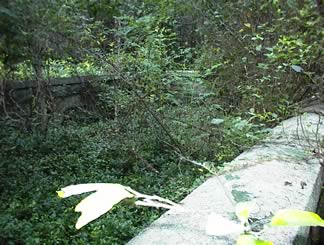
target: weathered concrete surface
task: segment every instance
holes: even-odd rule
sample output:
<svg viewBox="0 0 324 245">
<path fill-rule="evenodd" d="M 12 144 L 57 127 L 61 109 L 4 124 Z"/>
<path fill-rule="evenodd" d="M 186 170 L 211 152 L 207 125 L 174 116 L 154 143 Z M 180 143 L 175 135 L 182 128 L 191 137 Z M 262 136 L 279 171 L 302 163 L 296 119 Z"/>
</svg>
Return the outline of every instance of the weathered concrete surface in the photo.
<svg viewBox="0 0 324 245">
<path fill-rule="evenodd" d="M 320 163 L 323 159 L 320 153 L 320 141 L 323 141 L 324 133 L 324 118 L 320 118 L 318 114 L 308 113 L 285 121 L 273 130 L 272 134 L 265 141 L 239 156 L 225 167 L 224 171 L 220 176 L 211 178 L 195 190 L 181 202 L 186 211 L 170 210 L 139 235 L 129 242 L 130 245 L 165 244 L 169 245 L 178 244 L 235 244 L 235 236 L 229 237 L 209 236 L 205 234 L 205 229 L 207 218 L 211 213 L 215 212 L 233 220 L 234 207 L 237 202 L 253 201 L 258 209 L 251 216 L 262 222 L 262 220 L 269 220 L 269 215 L 279 209 L 288 208 L 315 211 L 319 197 L 321 187 L 323 183 L 323 169 Z M 275 245 L 302 244 L 307 244 L 309 229 L 301 228 L 267 228 L 262 234 L 262 238 L 273 241 Z"/>
</svg>

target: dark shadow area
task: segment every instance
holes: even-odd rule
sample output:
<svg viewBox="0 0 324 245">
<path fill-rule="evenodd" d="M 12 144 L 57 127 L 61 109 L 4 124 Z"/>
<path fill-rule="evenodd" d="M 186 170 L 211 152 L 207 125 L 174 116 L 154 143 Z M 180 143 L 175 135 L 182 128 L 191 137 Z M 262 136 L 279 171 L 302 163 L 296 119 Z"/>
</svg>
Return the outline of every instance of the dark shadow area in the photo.
<svg viewBox="0 0 324 245">
<path fill-rule="evenodd" d="M 324 227 L 312 227 L 310 233 L 310 245 L 323 245 L 324 243 Z M 320 197 L 320 199 L 318 204 L 317 213 L 318 214 L 322 217 L 324 216 L 324 190 L 323 188 Z"/>
</svg>

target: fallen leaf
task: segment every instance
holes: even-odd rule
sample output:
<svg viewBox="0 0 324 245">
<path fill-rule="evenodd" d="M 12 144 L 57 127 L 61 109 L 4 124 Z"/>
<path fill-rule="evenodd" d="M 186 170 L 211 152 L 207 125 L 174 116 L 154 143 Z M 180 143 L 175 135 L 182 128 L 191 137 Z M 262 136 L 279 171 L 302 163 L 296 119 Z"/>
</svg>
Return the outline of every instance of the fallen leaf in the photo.
<svg viewBox="0 0 324 245">
<path fill-rule="evenodd" d="M 320 226 L 324 227 L 324 221 L 320 216 L 315 213 L 306 211 L 291 209 L 286 209 L 282 210 L 279 210 L 274 216 L 271 221 L 271 226 Z"/>
<path fill-rule="evenodd" d="M 238 234 L 242 233 L 244 230 L 244 226 L 239 223 L 230 220 L 225 218 L 218 214 L 214 213 L 208 217 L 208 219 L 206 229 L 206 233 L 209 235 L 222 236 L 235 233 Z"/>
</svg>

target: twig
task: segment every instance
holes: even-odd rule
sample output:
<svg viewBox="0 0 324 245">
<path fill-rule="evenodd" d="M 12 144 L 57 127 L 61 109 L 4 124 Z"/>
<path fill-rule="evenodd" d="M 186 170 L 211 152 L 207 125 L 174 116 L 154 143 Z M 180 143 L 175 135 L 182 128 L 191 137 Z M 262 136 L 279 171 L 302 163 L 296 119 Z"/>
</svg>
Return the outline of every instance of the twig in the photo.
<svg viewBox="0 0 324 245">
<path fill-rule="evenodd" d="M 217 171 L 215 171 L 208 166 L 209 165 L 211 165 L 210 162 L 201 162 L 203 163 L 194 160 L 188 159 L 190 158 L 185 157 L 179 153 L 175 151 L 174 153 L 178 155 L 180 159 L 180 161 L 185 161 L 193 164 L 199 167 L 201 167 L 205 169 L 210 173 L 214 175 L 218 174 L 215 172 Z"/>
<path fill-rule="evenodd" d="M 129 149 L 130 153 L 132 153 L 135 157 L 136 158 L 142 161 L 147 167 L 147 168 L 156 173 L 159 173 L 159 171 L 151 164 L 149 162 L 136 152 L 134 148 L 130 148 L 132 149 Z"/>
<path fill-rule="evenodd" d="M 139 101 L 143 106 L 151 115 L 160 126 L 170 139 L 177 147 L 181 153 L 185 153 L 184 152 L 181 146 L 177 141 L 171 134 L 164 124 L 161 121 L 157 115 L 152 110 L 143 99 L 143 97 L 137 92 L 136 87 L 132 84 L 127 81 L 131 80 L 127 78 L 122 74 L 119 74 L 124 83 L 129 85 L 132 89 L 135 95 L 139 100 Z M 117 71 L 118 73 L 118 69 L 114 64 L 110 64 L 116 73 Z"/>
<path fill-rule="evenodd" d="M 126 190 L 135 196 L 135 198 L 142 199 L 144 200 L 139 200 L 135 201 L 135 203 L 136 205 L 147 206 L 158 208 L 174 209 L 183 210 L 185 209 L 180 205 L 170 200 L 160 197 L 156 195 L 150 196 L 151 195 L 146 195 L 138 192 L 129 187 L 126 187 Z"/>
</svg>

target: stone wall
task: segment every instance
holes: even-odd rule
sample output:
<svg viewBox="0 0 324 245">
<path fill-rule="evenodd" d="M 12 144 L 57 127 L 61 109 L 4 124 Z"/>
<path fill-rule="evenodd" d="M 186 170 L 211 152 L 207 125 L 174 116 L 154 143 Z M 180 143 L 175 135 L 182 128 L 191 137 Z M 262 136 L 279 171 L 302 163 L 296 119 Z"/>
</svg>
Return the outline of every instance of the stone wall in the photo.
<svg viewBox="0 0 324 245">
<path fill-rule="evenodd" d="M 77 76 L 79 77 L 61 78 L 54 78 L 44 81 L 47 85 L 48 105 L 49 113 L 53 113 L 64 114 L 64 112 L 71 108 L 82 107 L 92 108 L 99 90 L 98 82 L 105 81 L 110 83 L 114 80 L 108 76 Z M 13 80 L 1 81 L 0 82 L 0 119 L 3 119 L 7 117 L 11 117 L 28 116 L 37 106 L 39 88 L 37 80 L 17 81 Z"/>
<path fill-rule="evenodd" d="M 175 244 L 182 245 L 222 245 L 235 244 L 239 234 L 212 236 L 206 234 L 206 226 L 209 215 L 216 213 L 229 220 L 233 220 L 236 204 L 242 202 L 250 202 L 254 204 L 255 208 L 250 216 L 253 222 L 252 227 L 262 228 L 263 224 L 269 222 L 273 213 L 280 209 L 295 209 L 311 211 L 316 211 L 323 182 L 324 134 L 324 114 L 323 105 L 321 104 L 311 109 L 317 113 L 309 112 L 284 121 L 274 129 L 267 139 L 243 153 L 231 162 L 226 164 L 222 172 L 210 178 L 185 198 L 181 203 L 183 210 L 172 210 L 168 211 L 141 233 L 127 244 L 132 245 L 171 245 Z M 296 227 L 290 228 L 270 228 L 264 227 L 264 231 L 259 235 L 264 239 L 272 241 L 276 245 L 304 245 L 309 243 L 309 228 L 300 228 Z"/>
</svg>

